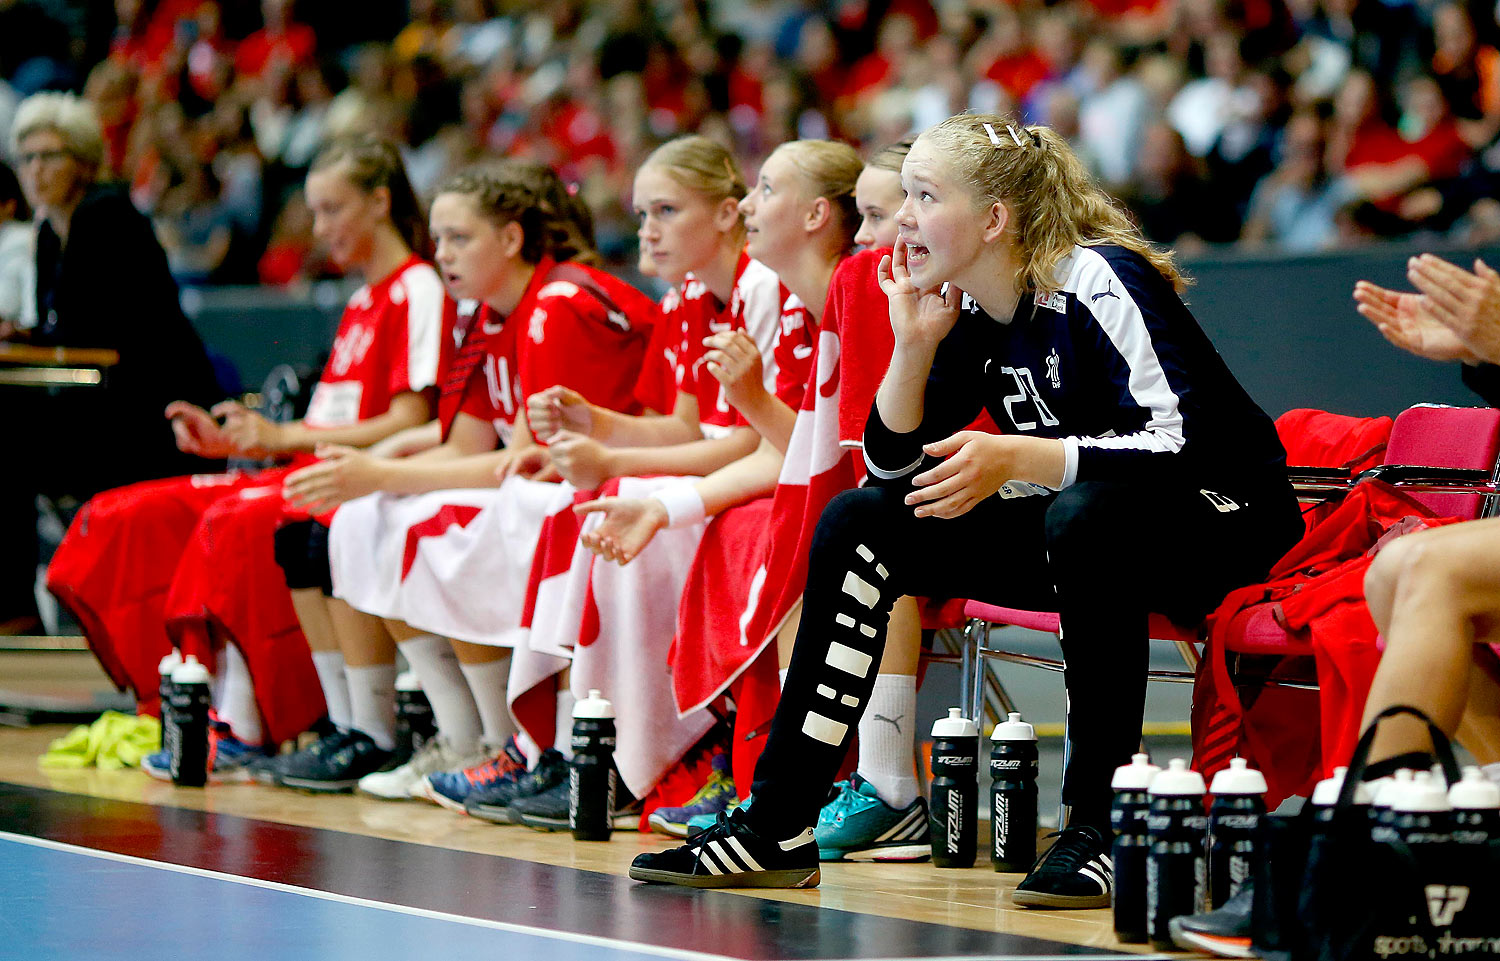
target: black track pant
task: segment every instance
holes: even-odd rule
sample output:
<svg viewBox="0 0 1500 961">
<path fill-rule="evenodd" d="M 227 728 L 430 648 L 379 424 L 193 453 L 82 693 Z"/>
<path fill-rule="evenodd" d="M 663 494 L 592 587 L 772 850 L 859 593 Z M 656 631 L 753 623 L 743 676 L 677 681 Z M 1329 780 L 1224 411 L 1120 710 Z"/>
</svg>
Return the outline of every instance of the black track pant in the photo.
<svg viewBox="0 0 1500 961">
<path fill-rule="evenodd" d="M 994 495 L 957 519 L 916 518 L 902 500 L 911 487 L 903 481 L 843 492 L 830 503 L 819 522 L 812 549 L 802 618 L 786 683 L 753 784 L 752 824 L 779 841 L 812 826 L 873 689 L 892 603 L 901 596 L 965 597 L 1013 607 L 1060 612 L 1070 741 L 1062 798 L 1073 809 L 1072 823 L 1107 828 L 1112 771 L 1138 749 L 1148 666 L 1148 614 L 1155 610 L 1191 623 L 1213 608 L 1229 590 L 1259 580 L 1302 534 L 1296 502 L 1284 481 L 1251 494 L 1222 496 L 1190 486 L 1168 487 L 1083 481 L 1055 495 L 1003 499 Z"/>
</svg>

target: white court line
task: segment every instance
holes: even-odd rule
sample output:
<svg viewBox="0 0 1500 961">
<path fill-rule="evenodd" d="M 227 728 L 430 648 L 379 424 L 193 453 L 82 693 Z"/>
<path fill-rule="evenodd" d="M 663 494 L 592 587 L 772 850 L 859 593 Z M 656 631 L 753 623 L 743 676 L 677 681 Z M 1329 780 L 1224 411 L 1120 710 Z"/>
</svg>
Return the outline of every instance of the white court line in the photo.
<svg viewBox="0 0 1500 961">
<path fill-rule="evenodd" d="M 0 831 L 0 839 L 47 849 L 79 854 L 100 859 L 155 868 L 183 874 L 231 882 L 259 888 L 412 916 L 595 946 L 612 948 L 685 961 L 745 961 L 728 955 L 644 944 L 600 936 L 554 930 L 388 903 L 188 866 L 158 861 L 39 838 Z"/>
</svg>

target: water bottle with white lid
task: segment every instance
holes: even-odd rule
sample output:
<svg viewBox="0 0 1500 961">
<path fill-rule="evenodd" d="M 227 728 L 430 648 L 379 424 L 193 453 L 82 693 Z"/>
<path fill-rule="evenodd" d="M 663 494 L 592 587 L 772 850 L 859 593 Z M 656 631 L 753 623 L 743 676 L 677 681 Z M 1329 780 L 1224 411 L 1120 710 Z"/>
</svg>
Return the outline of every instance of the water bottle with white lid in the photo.
<svg viewBox="0 0 1500 961">
<path fill-rule="evenodd" d="M 1020 713 L 1010 712 L 1006 720 L 996 724 L 991 734 L 992 748 L 990 757 L 991 791 L 991 856 L 994 869 L 1001 872 L 1029 872 L 1036 858 L 1038 750 L 1033 726 L 1022 720 Z"/>
<path fill-rule="evenodd" d="M 574 725 L 571 737 L 573 756 L 569 763 L 569 823 L 576 840 L 609 840 L 613 826 L 618 776 L 614 762 L 616 739 L 615 713 L 612 703 L 597 689 L 591 689 L 587 698 L 576 701 L 573 713 Z"/>
<path fill-rule="evenodd" d="M 1112 844 L 1114 929 L 1118 940 L 1128 943 L 1140 943 L 1148 940 L 1149 934 L 1146 924 L 1146 877 L 1150 843 L 1147 826 L 1150 803 L 1149 787 L 1161 769 L 1150 762 L 1146 753 L 1136 753 L 1129 764 L 1116 768 L 1111 783 L 1114 795 L 1111 811 L 1111 823 L 1115 836 Z"/>
<path fill-rule="evenodd" d="M 1413 785 L 1414 770 L 1402 768 L 1388 778 L 1379 779 L 1375 782 L 1374 795 L 1371 807 L 1372 824 L 1371 831 L 1372 839 L 1379 842 L 1389 841 L 1395 838 L 1394 825 L 1395 817 L 1394 806 L 1397 800 Z"/>
<path fill-rule="evenodd" d="M 1227 768 L 1221 770 L 1215 775 L 1210 789 L 1213 799 L 1208 825 L 1209 838 L 1210 902 L 1215 908 L 1224 905 L 1251 879 L 1254 865 L 1257 832 L 1261 817 L 1266 813 L 1265 794 L 1268 789 L 1264 774 L 1249 767 L 1246 758 L 1234 757 Z"/>
<path fill-rule="evenodd" d="M 1147 823 L 1150 851 L 1147 867 L 1147 926 L 1152 943 L 1159 948 L 1173 948 L 1169 925 L 1172 918 L 1198 914 L 1204 912 L 1207 890 L 1205 843 L 1207 820 L 1202 807 L 1206 788 L 1201 774 L 1188 768 L 1186 760 L 1176 757 L 1152 781 L 1149 790 L 1151 805 Z"/>
<path fill-rule="evenodd" d="M 1331 776 L 1318 782 L 1309 800 L 1313 807 L 1314 831 L 1326 831 L 1336 818 L 1336 805 L 1348 771 L 1347 766 L 1337 766 Z M 1349 817 L 1351 823 L 1368 823 L 1370 806 L 1374 797 L 1373 782 L 1362 782 L 1356 786 Z"/>
<path fill-rule="evenodd" d="M 1456 844 L 1483 845 L 1500 838 L 1500 786 L 1487 778 L 1481 769 L 1475 766 L 1468 766 L 1463 769 L 1462 778 L 1448 789 L 1448 798 L 1451 810 L 1451 823 L 1452 839 Z"/>
<path fill-rule="evenodd" d="M 181 653 L 174 647 L 171 652 L 160 659 L 158 666 L 159 680 L 158 692 L 161 727 L 161 749 L 170 756 L 178 733 L 171 709 L 171 696 L 173 689 L 172 674 L 182 663 Z"/>
<path fill-rule="evenodd" d="M 938 868 L 972 868 L 976 857 L 977 837 L 977 770 L 978 728 L 972 720 L 962 716 L 962 708 L 949 708 L 949 717 L 939 719 L 933 724 L 932 771 L 929 805 L 932 861 Z"/>
<path fill-rule="evenodd" d="M 210 674 L 194 655 L 189 654 L 172 672 L 171 712 L 177 731 L 174 741 L 174 748 L 169 755 L 169 768 L 173 782 L 181 786 L 202 787 L 207 781 L 209 722 L 211 703 Z"/>
<path fill-rule="evenodd" d="M 1411 782 L 1392 801 L 1393 827 L 1396 835 L 1409 846 L 1426 846 L 1447 844 L 1451 839 L 1449 820 L 1450 805 L 1447 791 L 1443 783 L 1426 770 L 1414 772 Z"/>
</svg>

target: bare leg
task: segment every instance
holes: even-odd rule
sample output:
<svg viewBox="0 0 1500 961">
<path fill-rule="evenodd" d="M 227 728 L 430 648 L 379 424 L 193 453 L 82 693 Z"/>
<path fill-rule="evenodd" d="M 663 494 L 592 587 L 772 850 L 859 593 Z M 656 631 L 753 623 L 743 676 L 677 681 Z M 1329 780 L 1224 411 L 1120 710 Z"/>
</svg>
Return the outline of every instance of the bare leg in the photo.
<svg viewBox="0 0 1500 961">
<path fill-rule="evenodd" d="M 343 601 L 330 598 L 328 605 L 332 626 L 344 656 L 351 701 L 351 727 L 369 736 L 385 751 L 394 748 L 395 696 L 394 690 L 396 653 L 394 640 L 380 618 L 356 610 Z"/>
<path fill-rule="evenodd" d="M 1493 651 L 1486 646 L 1475 646 L 1476 659 L 1470 677 L 1468 702 L 1457 731 L 1457 739 L 1472 754 L 1481 766 L 1500 762 L 1500 686 L 1495 675 L 1500 674 L 1500 665 Z M 1491 630 L 1485 634 L 1481 642 L 1486 645 L 1500 639 L 1500 632 Z"/>
<path fill-rule="evenodd" d="M 340 648 L 330 613 L 331 600 L 319 588 L 291 590 L 293 606 L 310 648 L 314 652 L 327 651 L 338 652 Z"/>
<path fill-rule="evenodd" d="M 1500 521 L 1500 517 L 1419 532 L 1393 542 L 1376 558 L 1367 581 L 1379 600 L 1385 583 L 1394 584 L 1384 634 L 1387 646 L 1366 704 L 1363 725 L 1386 707 L 1403 703 L 1421 708 L 1449 735 L 1456 731 L 1468 703 L 1477 635 L 1500 606 Z M 1383 724 L 1372 750 L 1372 761 L 1430 747 L 1423 727 L 1413 718 L 1397 718 Z"/>
<path fill-rule="evenodd" d="M 800 624 L 803 603 L 799 600 L 778 632 L 777 637 L 778 668 L 784 671 L 790 663 L 793 647 Z"/>
<path fill-rule="evenodd" d="M 327 603 L 329 615 L 339 647 L 343 651 L 346 662 L 350 667 L 359 667 L 379 665 L 393 665 L 395 661 L 395 642 L 384 622 L 379 617 L 355 610 L 344 601 L 331 598 Z"/>
</svg>

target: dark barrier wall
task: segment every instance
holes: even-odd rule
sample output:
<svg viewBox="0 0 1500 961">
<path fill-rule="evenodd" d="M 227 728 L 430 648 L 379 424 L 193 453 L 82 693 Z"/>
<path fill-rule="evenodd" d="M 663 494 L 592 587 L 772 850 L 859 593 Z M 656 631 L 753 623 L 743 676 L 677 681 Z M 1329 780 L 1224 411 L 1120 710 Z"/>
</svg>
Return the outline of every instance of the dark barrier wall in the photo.
<svg viewBox="0 0 1500 961">
<path fill-rule="evenodd" d="M 1245 256 L 1191 259 L 1185 264 L 1196 282 L 1187 296 L 1194 312 L 1250 394 L 1273 416 L 1295 407 L 1317 407 L 1354 415 L 1394 414 L 1416 402 L 1477 405 L 1478 400 L 1461 385 L 1456 365 L 1431 363 L 1405 354 L 1385 342 L 1374 328 L 1355 312 L 1351 295 L 1355 281 L 1362 278 L 1405 291 L 1405 259 L 1424 248 L 1380 244 L 1352 252 L 1297 258 Z M 328 347 L 349 287 L 330 283 L 305 296 L 250 288 L 189 291 L 183 301 L 206 343 L 235 363 L 246 386 L 254 390 L 273 365 L 286 361 L 310 367 Z M 1436 252 L 1468 268 L 1476 255 L 1500 267 L 1500 248 L 1449 249 Z"/>
</svg>

